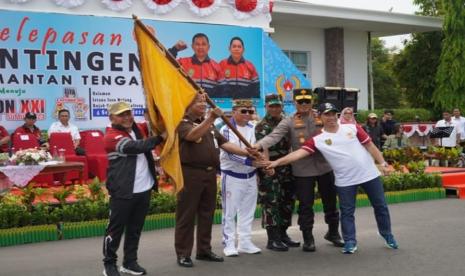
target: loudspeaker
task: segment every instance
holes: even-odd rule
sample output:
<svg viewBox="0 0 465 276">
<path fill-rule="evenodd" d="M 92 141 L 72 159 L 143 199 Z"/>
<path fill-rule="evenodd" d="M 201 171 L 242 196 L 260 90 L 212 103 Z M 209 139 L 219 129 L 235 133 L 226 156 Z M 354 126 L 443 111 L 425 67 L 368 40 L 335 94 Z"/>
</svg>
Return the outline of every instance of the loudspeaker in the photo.
<svg viewBox="0 0 465 276">
<path fill-rule="evenodd" d="M 329 87 L 318 87 L 314 89 L 314 93 L 318 96 L 318 105 L 322 103 L 328 102 L 334 104 L 340 111 L 346 107 L 351 107 L 356 114 L 357 110 L 357 106 L 359 89 L 353 88 Z"/>
<path fill-rule="evenodd" d="M 354 113 L 357 113 L 357 106 L 358 98 L 358 94 L 360 91 L 359 89 L 353 88 L 344 88 L 342 94 L 342 108 L 349 107 L 351 107 L 352 108 Z"/>
<path fill-rule="evenodd" d="M 338 109 L 338 110 L 342 110 L 343 94 L 343 88 L 339 87 L 318 87 L 314 89 L 314 92 L 317 96 L 318 101 L 318 105 L 322 103 L 326 103 L 326 102 L 334 104 Z"/>
</svg>

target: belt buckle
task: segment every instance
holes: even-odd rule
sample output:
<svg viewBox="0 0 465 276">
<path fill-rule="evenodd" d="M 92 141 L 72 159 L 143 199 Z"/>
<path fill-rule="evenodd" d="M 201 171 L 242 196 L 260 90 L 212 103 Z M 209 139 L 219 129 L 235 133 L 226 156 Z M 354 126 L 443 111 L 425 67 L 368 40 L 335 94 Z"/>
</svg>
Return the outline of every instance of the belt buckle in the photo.
<svg viewBox="0 0 465 276">
<path fill-rule="evenodd" d="M 212 166 L 209 166 L 205 168 L 207 170 L 205 171 L 209 171 L 213 170 L 213 167 Z"/>
</svg>

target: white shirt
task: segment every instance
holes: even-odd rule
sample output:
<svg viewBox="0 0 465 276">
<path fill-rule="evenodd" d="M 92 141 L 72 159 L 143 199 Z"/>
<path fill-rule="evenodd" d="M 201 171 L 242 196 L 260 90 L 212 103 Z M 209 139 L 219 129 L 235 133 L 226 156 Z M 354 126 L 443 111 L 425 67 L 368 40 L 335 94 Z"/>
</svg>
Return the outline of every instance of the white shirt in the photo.
<svg viewBox="0 0 465 276">
<path fill-rule="evenodd" d="M 459 126 L 460 134 L 461 132 L 460 138 L 461 140 L 465 140 L 465 117 L 459 116 L 461 117 L 457 118 L 454 116 L 453 115 L 452 120 Z"/>
<path fill-rule="evenodd" d="M 133 193 L 141 193 L 147 191 L 151 189 L 154 183 L 154 180 L 151 174 L 148 166 L 148 162 L 144 153 L 142 153 L 137 155 L 136 171 L 135 176 L 134 182 Z M 130 136 L 135 140 L 137 139 L 135 133 L 131 130 Z"/>
<path fill-rule="evenodd" d="M 71 133 L 72 139 L 75 140 L 79 140 L 81 139 L 78 128 L 74 125 L 70 123 L 68 123 L 68 126 L 65 126 L 59 121 L 52 123 L 48 131 L 48 135 L 50 135 L 52 133 Z"/>
<path fill-rule="evenodd" d="M 251 159 L 246 157 L 233 154 L 227 152 L 221 149 L 220 158 L 221 170 L 228 170 L 232 171 L 236 173 L 250 173 L 255 171 L 255 167 L 251 167 Z M 237 129 L 248 142 L 253 145 L 256 141 L 255 136 L 255 128 L 249 121 L 245 126 L 241 126 L 235 125 L 234 120 L 230 120 L 236 127 Z M 246 147 L 233 132 L 229 129 L 230 128 L 226 125 L 221 128 L 220 132 L 228 141 L 237 145 L 242 148 L 246 148 Z"/>
<path fill-rule="evenodd" d="M 343 187 L 361 184 L 380 176 L 380 173 L 376 166 L 372 157 L 363 145 L 372 141 L 368 135 L 360 126 L 351 124 L 341 124 L 336 133 L 325 132 L 324 130 L 319 134 L 307 140 L 301 148 L 313 154 L 316 150 L 320 151 L 332 168 L 335 175 L 335 185 L 339 187 Z"/>
<path fill-rule="evenodd" d="M 443 120 L 438 121 L 435 126 L 436 127 L 447 127 L 452 126 L 454 127 L 449 137 L 443 138 L 441 138 L 440 145 L 440 146 L 447 147 L 455 147 L 457 144 L 457 134 L 461 134 L 460 129 L 456 122 L 452 120 L 448 122 L 443 119 Z"/>
</svg>

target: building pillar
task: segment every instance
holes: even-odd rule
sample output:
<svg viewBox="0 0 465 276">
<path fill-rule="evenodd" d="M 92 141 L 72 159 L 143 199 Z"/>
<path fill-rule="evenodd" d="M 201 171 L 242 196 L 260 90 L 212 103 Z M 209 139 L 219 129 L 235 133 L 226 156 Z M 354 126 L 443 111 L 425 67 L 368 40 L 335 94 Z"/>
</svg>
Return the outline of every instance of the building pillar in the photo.
<svg viewBox="0 0 465 276">
<path fill-rule="evenodd" d="M 344 69 L 344 32 L 343 28 L 330 28 L 325 30 L 325 47 L 326 81 L 326 86 L 332 86 L 343 87 L 345 86 Z"/>
</svg>

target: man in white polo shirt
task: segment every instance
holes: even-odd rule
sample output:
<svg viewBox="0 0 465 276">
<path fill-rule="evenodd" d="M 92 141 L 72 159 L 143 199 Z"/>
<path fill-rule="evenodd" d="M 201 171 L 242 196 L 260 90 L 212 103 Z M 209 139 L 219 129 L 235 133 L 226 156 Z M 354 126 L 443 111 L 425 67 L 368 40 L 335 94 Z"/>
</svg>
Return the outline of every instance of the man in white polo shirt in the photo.
<svg viewBox="0 0 465 276">
<path fill-rule="evenodd" d="M 79 133 L 79 129 L 74 125 L 70 123 L 69 122 L 70 118 L 70 114 L 69 110 L 65 109 L 61 109 L 58 113 L 58 117 L 59 121 L 52 123 L 48 131 L 49 138 L 51 133 L 70 133 L 72 138 L 76 154 L 79 155 L 85 155 L 85 153 L 84 149 L 80 148 L 79 146 L 81 138 Z"/>
<path fill-rule="evenodd" d="M 364 189 L 374 209 L 379 232 L 389 248 L 397 249 L 398 245 L 391 231 L 391 224 L 389 212 L 384 196 L 384 191 L 379 172 L 373 161 L 374 158 L 382 167 L 383 171 L 388 167 L 382 155 L 365 131 L 360 126 L 348 124 L 340 125 L 337 121 L 337 109 L 332 103 L 325 103 L 319 106 L 319 111 L 324 127 L 321 133 L 316 135 L 305 142 L 302 148 L 270 163 L 268 169 L 287 164 L 305 157 L 317 151 L 321 152 L 333 169 L 335 176 L 335 182 L 340 203 L 342 232 L 345 244 L 342 253 L 351 254 L 357 250 L 357 245 L 354 215 L 357 191 L 360 186 Z"/>
<path fill-rule="evenodd" d="M 452 129 L 449 137 L 439 138 L 439 146 L 445 147 L 448 148 L 456 147 L 460 143 L 460 139 L 462 131 L 460 127 L 460 124 L 453 120 L 452 121 L 451 113 L 448 111 L 443 111 L 443 119 L 438 121 L 435 126 L 436 128 L 439 127 L 452 127 Z"/>
</svg>

